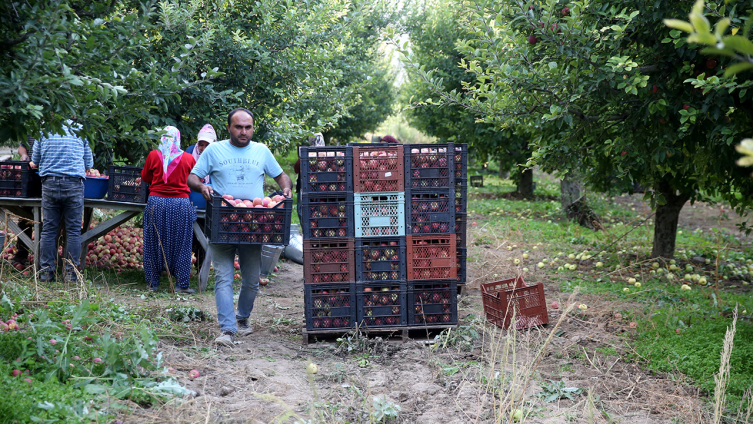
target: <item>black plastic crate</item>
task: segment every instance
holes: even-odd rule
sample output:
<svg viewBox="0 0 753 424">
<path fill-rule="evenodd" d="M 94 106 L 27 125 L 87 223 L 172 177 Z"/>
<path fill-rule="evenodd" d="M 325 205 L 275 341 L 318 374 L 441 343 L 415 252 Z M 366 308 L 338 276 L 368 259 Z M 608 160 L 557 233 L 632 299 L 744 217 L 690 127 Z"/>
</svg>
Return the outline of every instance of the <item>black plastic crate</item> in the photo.
<svg viewBox="0 0 753 424">
<path fill-rule="evenodd" d="M 438 281 L 416 283 L 418 282 L 412 282 L 408 283 L 407 305 L 408 313 L 408 326 L 420 326 L 430 324 L 458 324 L 457 297 L 457 282 L 449 280 L 436 280 Z"/>
<path fill-rule="evenodd" d="M 108 200 L 135 203 L 146 203 L 148 198 L 148 185 L 145 181 L 140 181 L 142 169 L 141 167 L 110 165 L 108 169 L 109 180 L 108 193 Z"/>
<path fill-rule="evenodd" d="M 467 247 L 467 214 L 456 214 L 455 225 L 455 230 L 457 247 L 458 249 Z"/>
<path fill-rule="evenodd" d="M 467 180 L 463 179 L 457 179 L 454 188 L 455 196 L 454 201 L 456 214 L 459 213 L 466 213 L 467 209 L 468 191 Z"/>
<path fill-rule="evenodd" d="M 326 146 L 322 147 L 299 147 L 301 193 L 330 193 L 334 192 L 347 193 L 353 193 L 353 159 L 352 148 L 348 146 Z"/>
<path fill-rule="evenodd" d="M 206 203 L 205 234 L 210 243 L 221 244 L 254 244 L 285 245 L 289 244 L 292 206 L 292 199 L 287 198 L 271 208 L 265 208 L 230 206 L 221 196 L 213 194 L 212 200 Z"/>
<path fill-rule="evenodd" d="M 356 294 L 355 283 L 344 283 L 340 284 L 304 284 L 304 291 L 305 317 L 307 330 L 346 329 L 355 327 L 356 317 Z"/>
<path fill-rule="evenodd" d="M 467 248 L 458 248 L 456 256 L 457 260 L 457 282 L 460 284 L 465 284 L 467 279 Z"/>
<path fill-rule="evenodd" d="M 358 282 L 374 282 L 394 280 L 406 280 L 406 262 L 405 241 L 404 237 L 376 237 L 374 238 L 356 238 L 355 249 L 355 257 L 357 274 L 356 277 Z"/>
<path fill-rule="evenodd" d="M 41 179 L 37 171 L 29 168 L 29 162 L 19 161 L 5 161 L 0 163 L 0 197 L 41 197 Z"/>
<path fill-rule="evenodd" d="M 442 143 L 440 144 L 412 144 L 404 145 L 405 190 L 412 189 L 451 189 L 455 183 L 454 143 Z"/>
<path fill-rule="evenodd" d="M 468 148 L 467 143 L 454 143 L 455 153 L 454 163 L 455 171 L 455 179 L 466 179 L 467 177 Z"/>
<path fill-rule="evenodd" d="M 415 235 L 438 234 L 447 234 L 455 232 L 455 204 L 454 195 L 455 193 L 453 189 L 425 190 L 412 189 L 406 191 L 405 195 L 406 203 L 406 234 Z"/>
<path fill-rule="evenodd" d="M 353 193 L 324 193 L 320 194 L 301 194 L 301 214 L 304 239 L 337 238 L 354 238 L 354 208 Z"/>
<path fill-rule="evenodd" d="M 405 280 L 398 282 L 365 282 L 356 284 L 357 296 L 357 321 L 359 325 L 369 328 L 405 326 L 407 321 L 406 300 L 407 289 Z"/>
</svg>

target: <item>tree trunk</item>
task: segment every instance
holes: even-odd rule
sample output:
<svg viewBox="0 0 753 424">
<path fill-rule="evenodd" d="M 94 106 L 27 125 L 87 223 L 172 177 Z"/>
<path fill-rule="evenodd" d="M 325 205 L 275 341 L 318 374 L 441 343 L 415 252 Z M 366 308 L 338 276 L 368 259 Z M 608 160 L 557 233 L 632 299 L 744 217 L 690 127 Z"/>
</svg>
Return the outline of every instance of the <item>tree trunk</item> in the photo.
<svg viewBox="0 0 753 424">
<path fill-rule="evenodd" d="M 690 196 L 684 194 L 676 195 L 674 191 L 667 187 L 664 187 L 658 191 L 666 199 L 666 204 L 662 205 L 657 205 L 656 211 L 654 231 L 654 239 L 651 257 L 655 258 L 659 257 L 669 259 L 674 258 L 677 229 L 679 214 L 685 203 L 689 200 Z"/>
<path fill-rule="evenodd" d="M 561 206 L 568 219 L 576 221 L 580 225 L 593 230 L 603 230 L 604 228 L 599 217 L 587 203 L 583 182 L 578 172 L 571 170 L 564 175 L 561 181 Z"/>
<path fill-rule="evenodd" d="M 533 170 L 530 168 L 526 168 L 521 171 L 518 177 L 517 186 L 517 192 L 521 194 L 525 198 L 532 198 L 534 189 L 533 188 Z"/>
<path fill-rule="evenodd" d="M 504 167 L 500 166 L 498 175 L 500 179 L 505 179 L 509 178 L 509 169 L 505 169 Z"/>
<path fill-rule="evenodd" d="M 581 198 L 584 192 L 583 187 L 583 183 L 579 175 L 574 171 L 568 171 L 562 178 L 560 187 L 561 189 L 561 206 L 563 211 L 567 211 L 570 206 Z"/>
</svg>

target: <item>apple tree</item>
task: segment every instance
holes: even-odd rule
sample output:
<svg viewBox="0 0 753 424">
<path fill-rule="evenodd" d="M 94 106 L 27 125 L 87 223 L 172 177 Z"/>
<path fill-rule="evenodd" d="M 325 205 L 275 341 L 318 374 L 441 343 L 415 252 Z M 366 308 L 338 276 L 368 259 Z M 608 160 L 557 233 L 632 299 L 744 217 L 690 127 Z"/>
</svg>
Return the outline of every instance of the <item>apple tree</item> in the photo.
<svg viewBox="0 0 753 424">
<path fill-rule="evenodd" d="M 530 162 L 548 169 L 577 168 L 592 187 L 605 192 L 614 191 L 618 181 L 637 183 L 647 188 L 646 197 L 656 210 L 652 257 L 673 257 L 679 212 L 687 201 L 722 198 L 741 211 L 748 207 L 753 185 L 746 172 L 735 166 L 735 142 L 748 130 L 752 109 L 749 93 L 700 90 L 685 82 L 688 78 L 721 74 L 728 59 L 720 57 L 711 61 L 679 38 L 679 31 L 666 28 L 661 19 L 683 13 L 683 3 L 667 0 L 564 1 L 560 0 L 498 2 L 490 0 L 469 0 L 460 11 L 469 37 L 456 45 L 466 58 L 460 64 L 465 71 L 477 75 L 475 80 L 464 84 L 461 90 L 446 91 L 437 79 L 427 76 L 432 82 L 432 90 L 444 103 L 461 104 L 474 111 L 485 121 L 502 128 L 520 125 L 535 125 L 539 136 L 532 140 L 533 153 Z"/>
<path fill-rule="evenodd" d="M 469 83 L 475 79 L 474 75 L 466 72 L 458 66 L 465 56 L 456 48 L 456 41 L 465 39 L 468 35 L 461 26 L 456 12 L 458 5 L 455 1 L 427 1 L 414 6 L 414 13 L 406 17 L 404 31 L 409 34 L 410 48 L 400 50 L 410 59 L 404 61 L 407 72 L 406 81 L 401 88 L 404 102 L 409 106 L 404 110 L 411 125 L 425 133 L 446 142 L 468 143 L 474 156 L 480 160 L 492 159 L 499 163 L 500 175 L 514 169 L 513 175 L 520 192 L 527 198 L 533 195 L 532 172 L 529 168 L 518 169 L 518 165 L 525 163 L 530 155 L 528 146 L 529 134 L 512 128 L 501 130 L 492 124 L 477 121 L 477 114 L 460 104 L 443 104 L 432 90 L 432 81 L 426 75 L 440 82 L 443 91 L 461 90 L 463 83 Z M 421 73 L 422 68 L 429 72 Z"/>
</svg>

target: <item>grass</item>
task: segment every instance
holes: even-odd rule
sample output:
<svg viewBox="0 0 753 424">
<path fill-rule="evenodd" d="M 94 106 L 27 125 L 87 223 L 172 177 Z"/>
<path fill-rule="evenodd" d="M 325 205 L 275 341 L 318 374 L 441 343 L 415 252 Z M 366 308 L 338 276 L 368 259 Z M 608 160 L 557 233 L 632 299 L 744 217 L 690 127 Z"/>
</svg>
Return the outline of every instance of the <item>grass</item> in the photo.
<svg viewBox="0 0 753 424">
<path fill-rule="evenodd" d="M 470 188 L 470 220 L 478 221 L 474 245 L 508 248 L 513 256 L 522 260 L 516 271 L 558 284 L 562 292 L 571 292 L 577 288 L 584 294 L 598 295 L 601 299 L 627 305 L 612 312 L 622 312 L 625 322 L 637 322 L 637 332 L 630 342 L 636 351 L 626 359 L 639 362 L 651 370 L 685 375 L 708 395 L 713 394 L 726 330 L 732 323 L 732 311 L 737 304 L 741 313 L 730 358 L 730 373 L 726 407 L 735 410 L 753 381 L 753 300 L 747 285 L 723 278 L 736 275 L 746 279 L 753 261 L 753 251 L 736 236 L 717 229 L 710 231 L 683 229 L 677 238 L 677 255 L 675 264 L 660 262 L 656 270 L 649 257 L 653 233 L 652 220 L 610 198 L 589 194 L 589 202 L 606 224 L 605 232 L 593 232 L 567 221 L 559 209 L 554 182 L 539 179 L 534 201 L 510 200 L 508 193 L 514 191 L 513 182 L 486 175 L 484 188 Z M 696 256 L 708 258 L 710 263 L 702 265 L 689 260 Z M 571 271 L 560 268 L 564 263 L 578 265 L 577 270 Z M 707 284 L 700 284 L 692 278 L 693 274 L 704 277 Z M 543 269 L 536 269 L 536 261 L 546 261 Z M 721 277 L 719 291 L 714 283 L 717 275 Z M 640 287 L 628 283 L 629 278 L 635 278 Z M 531 259 L 523 260 L 522 253 L 531 254 Z M 681 290 L 682 284 L 687 284 L 692 290 Z M 588 257 L 571 258 L 585 252 Z M 717 254 L 720 258 L 720 267 L 716 266 Z"/>
</svg>

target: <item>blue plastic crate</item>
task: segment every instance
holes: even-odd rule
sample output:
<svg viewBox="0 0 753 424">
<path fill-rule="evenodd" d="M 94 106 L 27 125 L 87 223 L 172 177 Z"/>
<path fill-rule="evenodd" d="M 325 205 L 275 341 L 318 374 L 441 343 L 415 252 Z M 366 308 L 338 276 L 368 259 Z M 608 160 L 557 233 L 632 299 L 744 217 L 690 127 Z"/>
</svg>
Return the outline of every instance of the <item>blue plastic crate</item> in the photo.
<svg viewBox="0 0 753 424">
<path fill-rule="evenodd" d="M 458 324 L 457 299 L 457 282 L 450 280 L 437 280 L 426 282 L 408 282 L 407 304 L 408 316 L 407 326 L 415 326 L 449 324 Z"/>
<path fill-rule="evenodd" d="M 407 322 L 406 300 L 407 288 L 405 280 L 394 282 L 372 282 L 356 283 L 357 296 L 357 321 L 360 327 L 373 328 L 405 326 Z"/>
<path fill-rule="evenodd" d="M 355 251 L 356 277 L 358 282 L 406 280 L 406 254 L 405 239 L 402 237 L 375 237 L 373 238 L 357 238 L 355 242 Z"/>
<path fill-rule="evenodd" d="M 354 238 L 354 202 L 352 193 L 317 193 L 309 194 L 303 193 L 301 197 L 301 217 L 304 239 L 341 238 Z"/>
<path fill-rule="evenodd" d="M 321 147 L 299 147 L 301 193 L 348 193 L 353 192 L 353 177 L 352 148 L 348 146 L 325 146 Z"/>
<path fill-rule="evenodd" d="M 405 196 L 406 200 L 406 230 L 409 235 L 446 234 L 455 233 L 455 189 L 417 190 L 406 190 Z"/>
<path fill-rule="evenodd" d="M 354 198 L 355 220 L 355 238 L 371 237 L 394 236 L 403 236 L 406 234 L 405 219 L 405 192 L 384 192 L 382 193 L 355 193 Z"/>
<path fill-rule="evenodd" d="M 354 328 L 356 320 L 356 292 L 355 283 L 344 283 L 340 284 L 304 284 L 304 291 L 305 317 L 307 330 L 344 329 Z"/>
<path fill-rule="evenodd" d="M 408 144 L 404 145 L 405 190 L 414 189 L 449 189 L 455 185 L 454 143 L 438 143 L 436 144 Z"/>
</svg>

